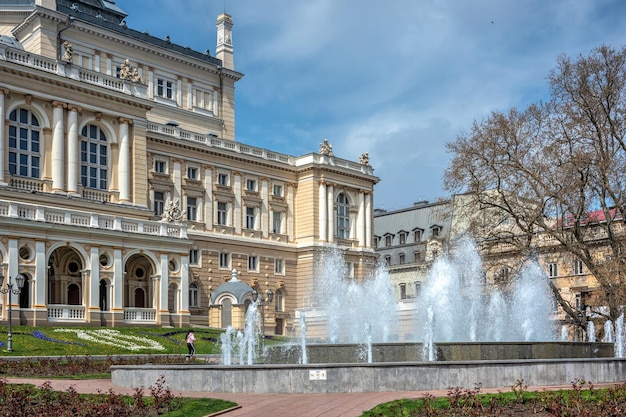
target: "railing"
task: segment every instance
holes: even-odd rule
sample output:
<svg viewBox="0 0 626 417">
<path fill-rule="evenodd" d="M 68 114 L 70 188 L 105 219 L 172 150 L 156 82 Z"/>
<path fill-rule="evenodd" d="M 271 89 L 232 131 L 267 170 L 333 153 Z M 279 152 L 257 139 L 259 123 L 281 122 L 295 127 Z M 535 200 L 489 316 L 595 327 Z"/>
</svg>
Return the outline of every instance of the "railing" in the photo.
<svg viewBox="0 0 626 417">
<path fill-rule="evenodd" d="M 47 309 L 47 313 L 48 321 L 85 321 L 85 307 L 77 305 L 60 305 L 56 304 L 54 305 L 49 305 Z"/>
<path fill-rule="evenodd" d="M 11 47 L 7 45 L 0 45 L 0 60 L 4 60 L 33 68 L 84 82 L 138 97 L 147 98 L 147 86 L 141 83 L 132 83 L 119 78 L 83 68 L 79 66 L 66 63 Z"/>
<path fill-rule="evenodd" d="M 218 138 L 210 134 L 201 134 L 189 131 L 176 127 L 167 125 L 163 125 L 155 123 L 148 123 L 147 127 L 147 131 L 154 132 L 169 136 L 186 140 L 191 140 L 205 145 L 209 147 L 218 148 L 277 162 L 291 165 L 295 165 L 294 157 L 285 154 L 281 154 L 264 149 L 251 146 L 230 140 Z"/>
<path fill-rule="evenodd" d="M 148 308 L 142 308 L 124 307 L 124 320 L 126 323 L 151 322 L 156 322 L 156 309 Z"/>
<path fill-rule="evenodd" d="M 62 209 L 51 207 L 5 200 L 0 200 L 0 217 L 4 217 L 81 227 L 102 229 L 156 236 L 164 236 L 183 239 L 187 239 L 187 226 L 183 224 L 175 224 L 163 222 L 128 218 L 119 216 L 105 215 L 84 211 Z"/>
</svg>

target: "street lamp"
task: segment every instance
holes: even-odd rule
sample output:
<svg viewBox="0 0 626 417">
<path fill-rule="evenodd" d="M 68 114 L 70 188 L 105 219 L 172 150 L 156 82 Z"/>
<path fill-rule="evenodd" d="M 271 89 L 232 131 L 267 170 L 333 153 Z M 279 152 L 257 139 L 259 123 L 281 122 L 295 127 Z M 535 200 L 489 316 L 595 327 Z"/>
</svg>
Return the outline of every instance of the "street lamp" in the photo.
<svg viewBox="0 0 626 417">
<path fill-rule="evenodd" d="M 25 279 L 25 277 L 22 273 L 18 273 L 15 279 L 18 288 L 13 289 L 14 284 L 11 281 L 10 275 L 7 284 L 7 288 L 0 288 L 0 293 L 4 294 L 8 294 L 8 328 L 7 351 L 13 351 L 12 344 L 12 294 L 18 295 L 23 287 Z M 0 269 L 0 287 L 2 286 L 4 279 L 4 275 Z"/>
<path fill-rule="evenodd" d="M 274 295 L 273 290 L 269 289 L 266 294 L 267 294 L 267 298 L 261 297 L 259 300 L 259 295 L 257 291 L 253 289 L 252 296 L 254 302 L 259 301 L 258 305 L 261 306 L 262 328 L 262 347 L 264 350 L 265 341 L 264 343 L 265 337 L 265 311 L 264 313 L 265 305 L 271 304 Z"/>
</svg>

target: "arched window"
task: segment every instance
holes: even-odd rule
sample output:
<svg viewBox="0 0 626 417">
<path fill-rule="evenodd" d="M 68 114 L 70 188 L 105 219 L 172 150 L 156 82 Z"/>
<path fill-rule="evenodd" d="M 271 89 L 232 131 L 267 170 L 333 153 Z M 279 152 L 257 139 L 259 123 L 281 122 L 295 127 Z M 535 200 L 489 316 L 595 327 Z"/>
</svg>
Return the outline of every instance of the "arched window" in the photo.
<svg viewBox="0 0 626 417">
<path fill-rule="evenodd" d="M 40 137 L 41 129 L 38 120 L 32 112 L 26 109 L 16 109 L 11 112 L 9 116 L 9 171 L 11 175 L 35 178 L 40 178 L 40 162 L 41 158 L 40 149 Z"/>
<path fill-rule="evenodd" d="M 336 226 L 337 224 L 336 234 L 339 239 L 348 239 L 350 235 L 349 203 L 348 199 L 345 194 L 342 193 L 337 196 L 337 219 Z"/>
<path fill-rule="evenodd" d="M 105 190 L 108 188 L 107 182 L 108 174 L 108 143 L 105 133 L 97 125 L 88 125 L 82 128 L 81 149 L 81 183 L 83 187 Z"/>
</svg>

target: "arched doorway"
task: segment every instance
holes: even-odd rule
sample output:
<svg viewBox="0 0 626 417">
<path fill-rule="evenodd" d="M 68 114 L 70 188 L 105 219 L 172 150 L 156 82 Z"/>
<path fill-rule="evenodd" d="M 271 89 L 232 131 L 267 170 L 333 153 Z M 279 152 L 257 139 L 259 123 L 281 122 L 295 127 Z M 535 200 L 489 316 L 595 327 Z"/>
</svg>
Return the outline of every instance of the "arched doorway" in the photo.
<svg viewBox="0 0 626 417">
<path fill-rule="evenodd" d="M 67 293 L 67 304 L 72 305 L 79 305 L 81 304 L 80 295 L 80 291 L 78 285 L 74 284 L 70 284 L 68 287 Z"/>
<path fill-rule="evenodd" d="M 99 306 L 101 311 L 108 311 L 109 309 L 108 291 L 107 284 L 106 280 L 102 279 L 99 284 Z"/>
<path fill-rule="evenodd" d="M 143 289 L 138 287 L 135 291 L 134 304 L 135 307 L 140 308 L 144 308 L 145 306 L 145 293 Z"/>
<path fill-rule="evenodd" d="M 154 267 L 150 259 L 145 254 L 135 254 L 129 258 L 125 265 L 124 286 L 124 307 L 149 308 L 154 308 L 154 288 L 153 283 Z"/>
<path fill-rule="evenodd" d="M 25 278 L 23 287 L 20 293 L 19 298 L 19 305 L 21 309 L 31 308 L 30 307 L 30 285 L 31 281 L 29 277 L 26 275 L 24 275 Z"/>
<path fill-rule="evenodd" d="M 84 263 L 79 253 L 74 249 L 70 247 L 59 247 L 53 251 L 48 260 L 48 278 L 47 282 L 48 296 L 48 304 L 73 305 L 82 305 L 82 301 L 81 297 L 82 291 L 82 276 L 81 272 L 84 267 Z"/>
</svg>

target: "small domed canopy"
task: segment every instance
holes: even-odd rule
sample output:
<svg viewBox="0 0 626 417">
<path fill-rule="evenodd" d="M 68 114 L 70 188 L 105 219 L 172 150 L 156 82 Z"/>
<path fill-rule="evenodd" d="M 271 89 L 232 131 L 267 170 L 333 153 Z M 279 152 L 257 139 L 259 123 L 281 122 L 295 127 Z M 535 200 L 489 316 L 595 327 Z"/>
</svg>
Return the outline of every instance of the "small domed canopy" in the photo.
<svg viewBox="0 0 626 417">
<path fill-rule="evenodd" d="M 219 304 L 220 299 L 225 295 L 229 295 L 236 300 L 236 304 L 244 304 L 246 299 L 251 299 L 251 295 L 253 291 L 253 288 L 247 284 L 238 280 L 236 270 L 233 271 L 231 280 L 219 286 L 211 295 L 211 300 L 212 304 Z"/>
</svg>

